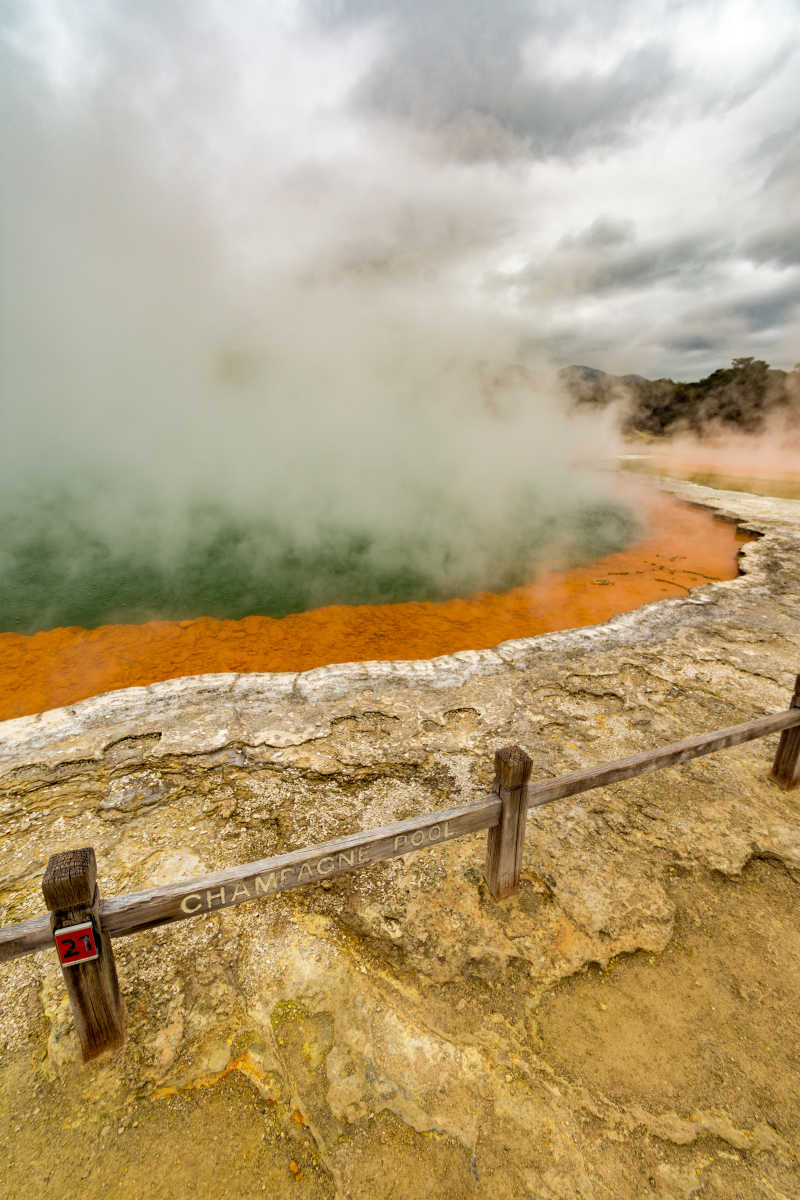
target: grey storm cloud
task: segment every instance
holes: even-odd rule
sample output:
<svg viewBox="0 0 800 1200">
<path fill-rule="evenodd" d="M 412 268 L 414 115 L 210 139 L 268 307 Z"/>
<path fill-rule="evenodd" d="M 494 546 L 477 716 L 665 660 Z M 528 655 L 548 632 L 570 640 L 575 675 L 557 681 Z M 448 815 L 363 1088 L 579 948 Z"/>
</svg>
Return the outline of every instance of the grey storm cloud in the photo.
<svg viewBox="0 0 800 1200">
<path fill-rule="evenodd" d="M 595 38 L 599 49 L 605 35 L 623 19 L 629 6 L 620 4 L 579 5 L 567 8 L 518 0 L 438 0 L 353 0 L 342 3 L 310 3 L 311 12 L 329 30 L 357 24 L 372 25 L 384 34 L 381 51 L 371 69 L 354 91 L 353 102 L 358 109 L 403 120 L 434 135 L 439 149 L 466 159 L 560 155 L 569 157 L 591 146 L 612 144 L 625 136 L 627 129 L 672 88 L 677 74 L 668 45 L 656 37 L 619 54 L 611 64 L 594 66 L 578 65 L 565 76 L 552 72 L 546 46 L 539 49 L 536 39 L 545 39 L 548 46 L 568 45 L 572 37 Z"/>
<path fill-rule="evenodd" d="M 791 190 L 795 200 L 800 183 L 800 129 L 795 128 L 792 134 L 788 134 L 779 138 L 772 139 L 775 148 L 777 160 L 768 175 L 765 186 L 765 190 L 787 193 Z"/>
<path fill-rule="evenodd" d="M 714 242 L 705 234 L 694 234 L 642 246 L 606 259 L 592 268 L 587 277 L 586 290 L 595 293 L 631 288 L 671 280 L 681 287 L 691 287 L 696 283 L 698 276 L 706 274 L 711 266 L 729 257 L 732 247 L 730 242 Z"/>
<path fill-rule="evenodd" d="M 584 230 L 577 234 L 564 235 L 559 244 L 559 249 L 565 250 L 578 249 L 602 249 L 632 241 L 635 236 L 635 223 L 630 220 L 618 220 L 605 216 L 600 216 Z"/>
<path fill-rule="evenodd" d="M 693 363 L 724 365 L 725 361 L 735 356 L 730 353 L 731 346 L 745 347 L 756 356 L 770 358 L 769 348 L 776 333 L 788 327 L 797 330 L 800 326 L 800 275 L 788 279 L 755 295 L 740 290 L 737 295 L 733 291 L 719 302 L 690 305 L 682 312 L 668 315 L 659 331 L 664 354 L 684 363 L 683 370 L 671 372 L 677 378 L 697 378 L 700 373 L 692 368 Z M 791 367 L 792 361 L 786 360 L 786 367 Z"/>
<path fill-rule="evenodd" d="M 704 372 L 743 352 L 795 360 L 793 279 L 772 279 L 769 271 L 794 272 L 800 263 L 800 249 L 793 197 L 800 186 L 800 142 L 790 80 L 796 75 L 800 39 L 792 3 L 725 0 L 720 4 L 643 0 L 639 5 L 581 2 L 565 7 L 538 0 L 339 0 L 306 0 L 313 24 L 335 40 L 356 30 L 369 34 L 370 54 L 347 96 L 347 106 L 364 128 L 405 133 L 436 172 L 455 164 L 477 171 L 528 172 L 531 213 L 527 219 L 511 206 L 504 221 L 463 223 L 390 219 L 379 233 L 365 229 L 334 255 L 333 272 L 419 276 L 462 258 L 485 264 L 479 274 L 485 293 L 529 313 L 532 341 L 560 358 L 594 361 L 622 372 L 637 368 L 665 374 L 682 358 Z M 540 179 L 547 191 L 557 177 L 563 209 L 542 213 L 536 202 Z M 625 361 L 626 345 L 635 347 L 636 361 Z M 650 346 L 642 359 L 642 336 Z"/>
<path fill-rule="evenodd" d="M 554 252 L 543 260 L 535 261 L 500 281 L 525 287 L 534 292 L 543 288 L 550 291 L 562 289 L 569 279 L 572 288 L 581 295 L 597 295 L 641 288 L 670 280 L 677 287 L 690 288 L 715 265 L 726 261 L 732 255 L 733 243 L 729 240 L 712 239 L 707 232 L 698 232 L 678 237 L 638 243 L 631 223 L 599 218 L 585 230 L 562 239 Z"/>
<path fill-rule="evenodd" d="M 669 348 L 675 352 L 682 354 L 690 355 L 699 353 L 704 354 L 713 351 L 717 348 L 718 343 L 707 337 L 696 335 L 686 335 L 688 336 L 674 338 L 669 344 Z"/>
<path fill-rule="evenodd" d="M 510 323 L 511 334 L 562 361 L 590 363 L 617 373 L 685 374 L 686 363 L 705 372 L 742 353 L 790 366 L 799 356 L 794 289 L 800 276 L 800 134 L 796 100 L 800 58 L 797 0 L 578 0 L 570 6 L 543 0 L 245 0 L 227 7 L 214 0 L 35 0 L 10 0 L 0 14 L 0 83 L 4 92 L 6 271 L 15 275 L 15 295 L 44 317 L 57 289 L 106 288 L 128 314 L 141 290 L 119 283 L 158 268 L 159 289 L 180 296 L 187 279 L 203 272 L 209 324 L 222 312 L 233 329 L 257 280 L 312 291 L 342 287 L 411 306 L 456 304 Z M 37 297 L 25 257 L 51 254 L 47 289 Z M 255 339 L 263 301 L 250 303 L 242 343 Z M 52 335 L 58 341 L 80 307 L 68 304 Z M 151 312 L 145 304 L 135 319 L 147 326 Z"/>
<path fill-rule="evenodd" d="M 778 226 L 765 231 L 750 240 L 746 246 L 746 253 L 751 260 L 757 263 L 771 263 L 784 268 L 800 265 L 800 221 L 795 221 L 782 227 Z"/>
<path fill-rule="evenodd" d="M 774 328 L 785 322 L 795 314 L 800 314 L 800 275 L 796 275 L 784 285 L 777 287 L 767 294 L 743 298 L 729 305 L 725 311 L 744 319 L 749 329 L 757 332 Z"/>
</svg>

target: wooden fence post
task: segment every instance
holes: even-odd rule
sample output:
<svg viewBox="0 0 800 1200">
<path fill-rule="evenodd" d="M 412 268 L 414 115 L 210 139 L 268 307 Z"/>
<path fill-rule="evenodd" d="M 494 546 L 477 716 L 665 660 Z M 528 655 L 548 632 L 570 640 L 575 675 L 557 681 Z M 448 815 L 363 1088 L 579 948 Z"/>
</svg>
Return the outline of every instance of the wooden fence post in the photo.
<svg viewBox="0 0 800 1200">
<path fill-rule="evenodd" d="M 782 786 L 787 789 L 797 786 L 800 781 L 800 726 L 795 726 L 782 732 L 772 769 L 772 778 Z M 800 708 L 800 675 L 798 675 L 795 684 L 795 689 L 790 708 Z"/>
<path fill-rule="evenodd" d="M 527 802 L 525 786 L 531 774 L 532 760 L 520 747 L 513 745 L 495 752 L 495 789 L 502 802 L 502 810 L 499 824 L 489 829 L 488 835 L 485 877 L 492 897 L 497 900 L 511 896 L 518 891 L 524 844 L 527 814 Z"/>
<path fill-rule="evenodd" d="M 124 1008 L 120 995 L 110 937 L 103 931 L 100 917 L 95 854 L 91 847 L 53 855 L 49 860 L 42 882 L 42 889 L 47 907 L 51 914 L 51 924 L 84 1060 L 88 1061 L 106 1050 L 120 1046 L 124 1040 Z"/>
</svg>

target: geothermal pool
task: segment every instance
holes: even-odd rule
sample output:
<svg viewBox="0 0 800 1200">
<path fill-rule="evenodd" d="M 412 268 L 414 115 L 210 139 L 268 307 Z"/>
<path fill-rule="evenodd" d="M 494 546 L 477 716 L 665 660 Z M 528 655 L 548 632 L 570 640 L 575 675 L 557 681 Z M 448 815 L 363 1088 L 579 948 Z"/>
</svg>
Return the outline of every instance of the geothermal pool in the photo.
<svg viewBox="0 0 800 1200">
<path fill-rule="evenodd" d="M 463 598 L 415 600 L 373 604 L 331 604 L 279 617 L 252 615 L 233 620 L 210 617 L 101 624 L 94 629 L 71 625 L 28 633 L 0 632 L 0 719 L 8 719 L 72 703 L 103 692 L 188 675 L 223 672 L 297 671 L 347 661 L 423 659 L 467 649 L 486 649 L 506 640 L 597 623 L 651 601 L 683 595 L 701 583 L 735 577 L 738 550 L 746 539 L 732 525 L 705 510 L 680 503 L 651 486 L 632 480 L 624 486 L 626 502 L 638 514 L 639 532 L 629 544 L 576 565 L 536 570 L 530 579 L 503 591 L 480 591 Z"/>
</svg>

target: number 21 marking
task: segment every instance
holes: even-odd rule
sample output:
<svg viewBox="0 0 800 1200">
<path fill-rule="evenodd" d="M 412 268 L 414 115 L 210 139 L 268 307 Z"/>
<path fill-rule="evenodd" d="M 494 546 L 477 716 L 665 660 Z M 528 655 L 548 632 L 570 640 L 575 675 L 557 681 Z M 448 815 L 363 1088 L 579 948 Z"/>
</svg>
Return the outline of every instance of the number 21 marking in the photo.
<svg viewBox="0 0 800 1200">
<path fill-rule="evenodd" d="M 99 957 L 97 939 L 92 922 L 85 922 L 79 924 L 55 930 L 54 937 L 60 961 L 63 966 L 70 966 L 93 960 Z"/>
<path fill-rule="evenodd" d="M 65 948 L 63 955 L 63 959 L 71 959 L 81 955 L 81 951 L 77 949 L 75 938 L 69 937 L 63 939 L 63 944 Z M 92 939 L 87 934 L 83 934 L 76 940 L 83 943 L 83 954 L 87 955 L 92 953 L 93 947 Z"/>
</svg>

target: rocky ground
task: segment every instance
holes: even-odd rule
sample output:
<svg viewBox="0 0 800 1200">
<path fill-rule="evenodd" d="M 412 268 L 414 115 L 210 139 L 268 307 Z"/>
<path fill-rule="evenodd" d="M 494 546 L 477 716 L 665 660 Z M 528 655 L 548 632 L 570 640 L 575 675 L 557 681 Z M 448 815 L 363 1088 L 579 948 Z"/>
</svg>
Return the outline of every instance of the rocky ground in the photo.
<svg viewBox="0 0 800 1200">
<path fill-rule="evenodd" d="M 794 1198 L 800 1190 L 800 792 L 784 792 L 768 779 L 776 736 L 533 811 L 522 884 L 518 898 L 493 904 L 481 879 L 486 835 L 476 835 L 315 886 L 114 942 L 130 1031 L 123 1051 L 81 1066 L 56 956 L 46 951 L 0 967 L 0 1148 L 8 1197 L 306 1197 L 555 1200 Z M 114 693 L 61 710 L 0 725 L 0 924 L 41 913 L 40 879 L 49 854 L 73 846 L 94 845 L 105 896 L 194 875 L 482 796 L 491 787 L 494 749 L 515 741 L 531 754 L 538 779 L 786 708 L 800 664 L 800 503 L 673 484 L 670 489 L 740 520 L 755 536 L 741 554 L 742 575 L 589 628 L 426 662 L 325 668 L 295 676 L 208 676 Z"/>
</svg>

